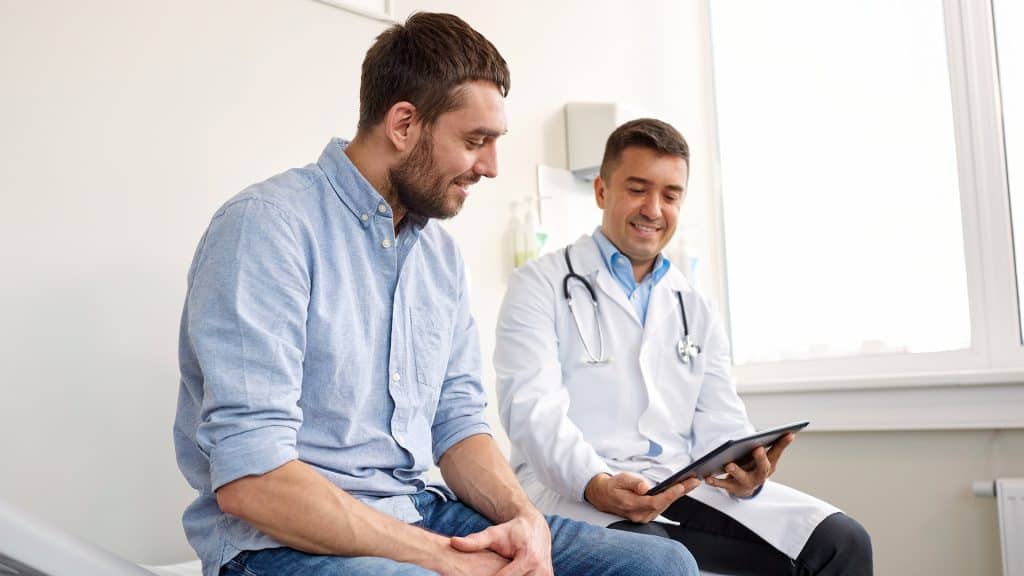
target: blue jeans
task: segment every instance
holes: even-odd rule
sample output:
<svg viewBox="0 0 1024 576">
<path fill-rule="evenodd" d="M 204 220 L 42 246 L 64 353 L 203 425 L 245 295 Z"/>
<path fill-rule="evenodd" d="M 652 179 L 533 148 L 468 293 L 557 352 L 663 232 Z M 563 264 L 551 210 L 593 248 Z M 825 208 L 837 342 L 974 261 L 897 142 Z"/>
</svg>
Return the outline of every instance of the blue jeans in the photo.
<svg viewBox="0 0 1024 576">
<path fill-rule="evenodd" d="M 552 536 L 552 558 L 556 576 L 582 575 L 633 576 L 698 576 L 698 570 L 694 559 L 682 545 L 672 540 L 653 536 L 612 530 L 556 516 L 547 516 Z M 241 553 L 221 568 L 220 576 L 284 576 L 293 574 L 324 576 L 427 576 L 435 573 L 418 566 L 375 557 L 350 557 L 310 555 L 290 548 L 275 548 Z M 449 536 L 463 536 L 484 530 L 493 523 L 462 503 L 446 500 L 430 492 L 422 492 L 412 497 L 423 519 L 417 525 L 429 531 Z"/>
</svg>

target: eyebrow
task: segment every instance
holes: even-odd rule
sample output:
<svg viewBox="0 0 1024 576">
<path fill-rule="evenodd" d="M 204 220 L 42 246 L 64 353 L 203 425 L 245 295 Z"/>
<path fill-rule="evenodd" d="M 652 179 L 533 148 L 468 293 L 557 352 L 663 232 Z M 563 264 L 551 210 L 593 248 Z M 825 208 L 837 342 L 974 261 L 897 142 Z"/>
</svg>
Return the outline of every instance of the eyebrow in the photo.
<svg viewBox="0 0 1024 576">
<path fill-rule="evenodd" d="M 482 128 L 477 128 L 469 132 L 468 135 L 473 136 L 487 137 L 491 137 L 496 138 L 504 135 L 508 133 L 507 129 L 503 131 L 498 131 L 486 128 L 480 127 Z"/>
<path fill-rule="evenodd" d="M 635 176 L 631 176 L 626 179 L 626 183 L 635 183 L 645 185 L 653 184 L 650 180 L 643 178 Z M 685 191 L 684 187 L 679 185 L 672 184 L 665 187 L 671 190 L 681 192 L 681 193 Z"/>
</svg>

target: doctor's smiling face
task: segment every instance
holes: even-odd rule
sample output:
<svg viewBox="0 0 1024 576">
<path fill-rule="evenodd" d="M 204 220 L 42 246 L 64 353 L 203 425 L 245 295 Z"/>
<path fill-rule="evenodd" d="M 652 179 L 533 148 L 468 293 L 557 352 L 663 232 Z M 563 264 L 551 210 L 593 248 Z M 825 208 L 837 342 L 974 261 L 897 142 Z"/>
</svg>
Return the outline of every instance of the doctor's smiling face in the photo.
<svg viewBox="0 0 1024 576">
<path fill-rule="evenodd" d="M 633 145 L 623 149 L 608 172 L 602 166 L 602 175 L 594 181 L 596 201 L 603 211 L 602 232 L 632 262 L 635 278 L 638 282 L 652 269 L 654 261 L 674 234 L 680 208 L 684 200 L 688 175 L 688 160 L 678 155 L 660 152 L 652 147 Z"/>
</svg>

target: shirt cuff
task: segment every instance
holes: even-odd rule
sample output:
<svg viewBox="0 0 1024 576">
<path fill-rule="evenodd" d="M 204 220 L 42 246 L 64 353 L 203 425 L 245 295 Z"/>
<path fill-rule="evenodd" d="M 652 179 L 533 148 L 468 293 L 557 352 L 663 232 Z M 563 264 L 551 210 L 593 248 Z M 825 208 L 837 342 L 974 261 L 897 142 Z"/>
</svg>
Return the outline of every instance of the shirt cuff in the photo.
<svg viewBox="0 0 1024 576">
<path fill-rule="evenodd" d="M 442 456 L 453 446 L 459 442 L 471 436 L 479 434 L 485 434 L 493 437 L 493 432 L 488 424 L 476 415 L 459 417 L 446 423 L 439 429 L 434 431 L 433 456 L 435 465 L 439 463 Z"/>
<path fill-rule="evenodd" d="M 269 426 L 251 430 L 228 437 L 220 441 L 210 452 L 210 470 L 212 489 L 215 491 L 225 484 L 246 476 L 265 474 L 299 457 L 295 445 L 295 430 L 285 426 Z"/>
</svg>

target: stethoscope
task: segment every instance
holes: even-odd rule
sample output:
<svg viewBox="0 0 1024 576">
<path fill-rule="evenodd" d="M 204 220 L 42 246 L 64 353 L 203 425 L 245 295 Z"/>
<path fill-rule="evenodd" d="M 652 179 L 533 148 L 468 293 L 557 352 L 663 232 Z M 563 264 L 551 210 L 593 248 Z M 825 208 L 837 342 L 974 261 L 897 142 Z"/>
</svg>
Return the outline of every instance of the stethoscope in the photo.
<svg viewBox="0 0 1024 576">
<path fill-rule="evenodd" d="M 563 295 L 566 300 L 580 340 L 584 348 L 588 364 L 606 364 L 611 361 L 605 354 L 604 338 L 596 293 L 589 281 L 585 278 L 576 273 L 570 259 L 570 246 L 564 248 L 564 258 L 569 271 L 563 279 Z M 582 327 L 576 309 L 576 302 L 569 289 L 570 280 L 576 280 L 586 289 L 590 297 L 594 312 L 598 338 L 598 352 L 596 356 L 583 333 Z M 678 342 L 676 347 L 677 355 L 682 363 L 688 365 L 700 354 L 701 350 L 699 346 L 694 343 L 690 336 L 687 318 L 681 292 L 677 291 L 676 294 L 680 309 L 683 326 L 683 336 Z"/>
</svg>

